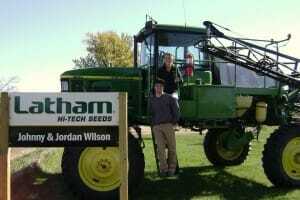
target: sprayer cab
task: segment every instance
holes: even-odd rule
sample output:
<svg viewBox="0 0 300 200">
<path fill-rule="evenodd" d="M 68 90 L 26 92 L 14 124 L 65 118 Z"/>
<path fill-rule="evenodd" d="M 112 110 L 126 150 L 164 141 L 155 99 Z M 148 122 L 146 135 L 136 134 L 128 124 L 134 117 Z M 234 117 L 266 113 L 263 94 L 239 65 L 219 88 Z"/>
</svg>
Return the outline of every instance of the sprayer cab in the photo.
<svg viewBox="0 0 300 200">
<path fill-rule="evenodd" d="M 210 71 L 210 67 L 207 61 L 207 55 L 198 48 L 196 46 L 200 40 L 206 38 L 206 29 L 204 28 L 169 25 L 158 24 L 154 20 L 150 21 L 147 21 L 144 28 L 134 37 L 134 61 L 135 67 L 148 69 L 153 77 L 153 81 L 157 76 L 158 69 L 163 66 L 163 58 L 165 54 L 171 54 L 173 58 L 173 65 L 177 70 L 178 76 L 182 78 L 182 82 L 195 82 L 197 78 L 202 78 L 202 83 L 210 84 L 212 80 L 211 74 L 206 71 Z"/>
</svg>

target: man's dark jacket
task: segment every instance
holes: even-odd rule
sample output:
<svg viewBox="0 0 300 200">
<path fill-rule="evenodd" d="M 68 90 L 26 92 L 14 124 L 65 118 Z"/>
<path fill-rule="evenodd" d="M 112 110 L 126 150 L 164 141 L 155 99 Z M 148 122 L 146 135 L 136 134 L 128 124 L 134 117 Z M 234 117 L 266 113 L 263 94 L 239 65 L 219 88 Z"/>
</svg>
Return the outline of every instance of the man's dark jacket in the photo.
<svg viewBox="0 0 300 200">
<path fill-rule="evenodd" d="M 174 67 L 171 68 L 170 72 L 167 71 L 165 65 L 163 65 L 158 71 L 158 80 L 163 80 L 164 82 L 164 92 L 170 94 L 174 93 L 177 89 L 177 85 L 175 81 L 176 73 L 176 71 Z"/>
</svg>

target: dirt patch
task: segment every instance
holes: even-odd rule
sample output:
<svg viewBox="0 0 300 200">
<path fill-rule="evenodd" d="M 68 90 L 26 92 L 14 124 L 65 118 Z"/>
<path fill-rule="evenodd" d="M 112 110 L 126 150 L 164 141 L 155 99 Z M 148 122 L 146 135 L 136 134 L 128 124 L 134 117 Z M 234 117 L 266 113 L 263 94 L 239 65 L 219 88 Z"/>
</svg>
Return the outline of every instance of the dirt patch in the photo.
<svg viewBox="0 0 300 200">
<path fill-rule="evenodd" d="M 11 185 L 12 195 L 12 200 L 61 200 L 74 199 L 72 198 L 68 198 L 68 193 L 65 192 L 62 177 L 60 174 L 48 174 L 44 172 L 40 169 L 36 163 L 34 163 L 26 168 L 12 175 L 12 181 Z"/>
<path fill-rule="evenodd" d="M 55 148 L 39 148 L 25 149 L 19 148 L 12 151 L 13 155 L 12 157 L 16 159 L 12 162 L 20 162 L 20 167 L 16 164 L 20 169 L 11 175 L 11 192 L 12 200 L 71 200 L 75 199 L 68 196 L 70 196 L 68 189 L 65 189 L 64 181 L 62 175 L 59 173 L 50 173 L 45 171 L 40 168 L 40 163 L 50 155 Z"/>
</svg>

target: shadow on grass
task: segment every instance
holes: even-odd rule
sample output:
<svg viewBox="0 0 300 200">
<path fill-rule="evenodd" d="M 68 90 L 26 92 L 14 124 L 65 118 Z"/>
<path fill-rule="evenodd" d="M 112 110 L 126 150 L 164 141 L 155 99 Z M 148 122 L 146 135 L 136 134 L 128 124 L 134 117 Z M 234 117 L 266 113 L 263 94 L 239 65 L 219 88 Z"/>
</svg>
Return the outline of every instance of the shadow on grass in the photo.
<svg viewBox="0 0 300 200">
<path fill-rule="evenodd" d="M 232 199 L 236 200 L 241 199 L 256 199 L 277 197 L 285 194 L 292 190 L 272 187 L 268 187 L 262 184 L 246 179 L 235 176 L 227 172 L 220 168 L 216 168 L 211 166 L 206 166 L 204 167 L 194 167 L 182 168 L 180 175 L 176 178 L 168 178 L 164 179 L 158 178 L 156 173 L 146 173 L 144 189 L 141 199 L 148 200 L 187 200 L 197 197 L 201 197 L 207 199 L 214 197 L 222 199 Z"/>
<path fill-rule="evenodd" d="M 73 200 L 74 198 L 72 194 L 64 184 L 63 178 L 61 174 L 50 174 L 42 171 L 36 164 L 32 164 L 24 169 L 12 175 L 11 187 L 12 191 L 12 200 Z"/>
</svg>

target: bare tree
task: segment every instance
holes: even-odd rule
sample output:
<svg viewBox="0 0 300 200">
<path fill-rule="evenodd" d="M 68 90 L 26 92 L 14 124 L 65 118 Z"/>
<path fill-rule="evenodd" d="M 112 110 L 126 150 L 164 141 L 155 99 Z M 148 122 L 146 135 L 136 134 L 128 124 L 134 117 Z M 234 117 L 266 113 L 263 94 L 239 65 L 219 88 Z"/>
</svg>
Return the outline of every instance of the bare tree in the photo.
<svg viewBox="0 0 300 200">
<path fill-rule="evenodd" d="M 0 91 L 4 91 L 8 92 L 9 91 L 13 91 L 17 89 L 16 86 L 16 85 L 19 81 L 19 78 L 16 76 L 12 76 L 14 77 L 11 77 L 7 79 L 0 79 Z"/>
</svg>

